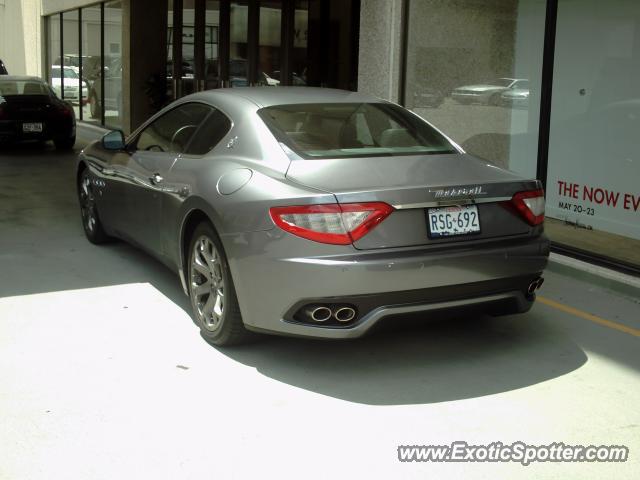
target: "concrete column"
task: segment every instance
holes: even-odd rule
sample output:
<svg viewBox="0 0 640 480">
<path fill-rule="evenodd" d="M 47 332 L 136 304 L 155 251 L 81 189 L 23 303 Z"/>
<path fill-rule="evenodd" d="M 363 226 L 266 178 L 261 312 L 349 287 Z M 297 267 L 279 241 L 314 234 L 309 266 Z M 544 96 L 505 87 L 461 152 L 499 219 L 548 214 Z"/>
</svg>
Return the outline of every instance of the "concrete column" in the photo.
<svg viewBox="0 0 640 480">
<path fill-rule="evenodd" d="M 0 0 L 0 57 L 5 63 L 10 74 L 15 75 L 29 75 L 40 76 L 41 70 L 40 60 L 41 56 L 41 24 L 40 20 L 41 10 L 40 2 L 25 0 Z"/>
<path fill-rule="evenodd" d="M 399 101 L 401 55 L 402 0 L 361 0 L 358 81 L 358 91 L 396 102 Z"/>
</svg>

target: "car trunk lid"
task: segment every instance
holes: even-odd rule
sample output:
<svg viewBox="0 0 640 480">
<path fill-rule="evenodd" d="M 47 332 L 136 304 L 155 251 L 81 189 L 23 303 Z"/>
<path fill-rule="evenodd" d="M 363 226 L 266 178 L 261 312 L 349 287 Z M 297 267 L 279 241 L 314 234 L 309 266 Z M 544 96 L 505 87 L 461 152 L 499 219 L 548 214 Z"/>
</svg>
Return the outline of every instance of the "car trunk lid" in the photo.
<svg viewBox="0 0 640 480">
<path fill-rule="evenodd" d="M 529 234 L 533 229 L 518 213 L 504 206 L 516 192 L 539 188 L 538 182 L 524 179 L 511 172 L 467 154 L 439 154 L 386 157 L 352 158 L 317 160 L 293 160 L 287 173 L 288 178 L 300 184 L 333 193 L 339 203 L 384 202 L 394 207 L 395 211 L 379 225 L 353 245 L 359 249 L 371 249 L 450 243 Z M 427 219 L 428 209 L 448 206 L 462 206 L 476 205 L 480 232 L 435 238 L 430 232 Z"/>
</svg>

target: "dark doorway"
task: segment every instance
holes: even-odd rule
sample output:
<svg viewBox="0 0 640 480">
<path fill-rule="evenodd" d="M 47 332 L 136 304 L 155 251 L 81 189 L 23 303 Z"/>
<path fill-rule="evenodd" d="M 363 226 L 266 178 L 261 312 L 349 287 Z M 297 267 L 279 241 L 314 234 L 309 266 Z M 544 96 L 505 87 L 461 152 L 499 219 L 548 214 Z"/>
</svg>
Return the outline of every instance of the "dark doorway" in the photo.
<svg viewBox="0 0 640 480">
<path fill-rule="evenodd" d="M 357 85 L 360 0 L 169 0 L 167 71 L 170 82 L 170 97 L 177 98 L 196 91 L 224 87 L 293 85 L 298 86 L 316 86 L 355 90 Z"/>
</svg>

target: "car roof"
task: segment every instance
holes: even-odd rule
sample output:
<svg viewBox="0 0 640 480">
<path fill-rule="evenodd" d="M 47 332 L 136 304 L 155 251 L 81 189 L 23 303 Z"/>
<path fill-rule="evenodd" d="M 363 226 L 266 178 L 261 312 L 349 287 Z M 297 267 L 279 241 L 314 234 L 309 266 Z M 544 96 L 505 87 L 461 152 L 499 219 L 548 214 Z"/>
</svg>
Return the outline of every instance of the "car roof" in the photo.
<svg viewBox="0 0 640 480">
<path fill-rule="evenodd" d="M 335 89 L 299 86 L 266 86 L 262 87 L 242 87 L 218 89 L 202 92 L 203 96 L 211 95 L 212 100 L 220 95 L 233 96 L 250 101 L 260 107 L 267 107 L 276 105 L 318 103 L 379 103 L 384 101 L 373 96 L 357 92 Z"/>
</svg>

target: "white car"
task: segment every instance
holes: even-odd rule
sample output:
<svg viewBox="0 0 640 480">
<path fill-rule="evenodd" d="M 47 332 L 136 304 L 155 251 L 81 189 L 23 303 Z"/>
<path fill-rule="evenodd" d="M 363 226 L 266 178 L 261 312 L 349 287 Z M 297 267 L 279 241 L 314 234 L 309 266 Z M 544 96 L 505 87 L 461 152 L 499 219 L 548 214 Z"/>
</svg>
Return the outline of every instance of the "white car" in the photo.
<svg viewBox="0 0 640 480">
<path fill-rule="evenodd" d="M 51 66 L 51 74 L 50 85 L 58 96 L 63 99 L 77 104 L 79 103 L 86 104 L 88 100 L 88 85 L 86 81 L 81 81 L 79 76 L 77 67 L 67 66 L 62 67 L 58 65 Z M 64 96 L 62 90 L 62 85 L 61 70 L 64 76 Z M 82 89 L 82 94 L 80 97 L 80 89 Z"/>
<path fill-rule="evenodd" d="M 530 92 L 528 88 L 519 88 L 515 89 L 511 89 L 505 92 L 501 96 L 501 105 L 507 107 L 511 107 L 516 108 L 521 107 L 526 108 L 529 104 L 529 100 Z"/>
<path fill-rule="evenodd" d="M 511 89 L 529 89 L 529 82 L 527 79 L 505 78 L 500 78 L 483 84 L 467 85 L 459 87 L 453 90 L 451 97 L 458 103 L 463 104 L 476 103 L 495 106 L 500 105 L 501 95 Z"/>
</svg>

